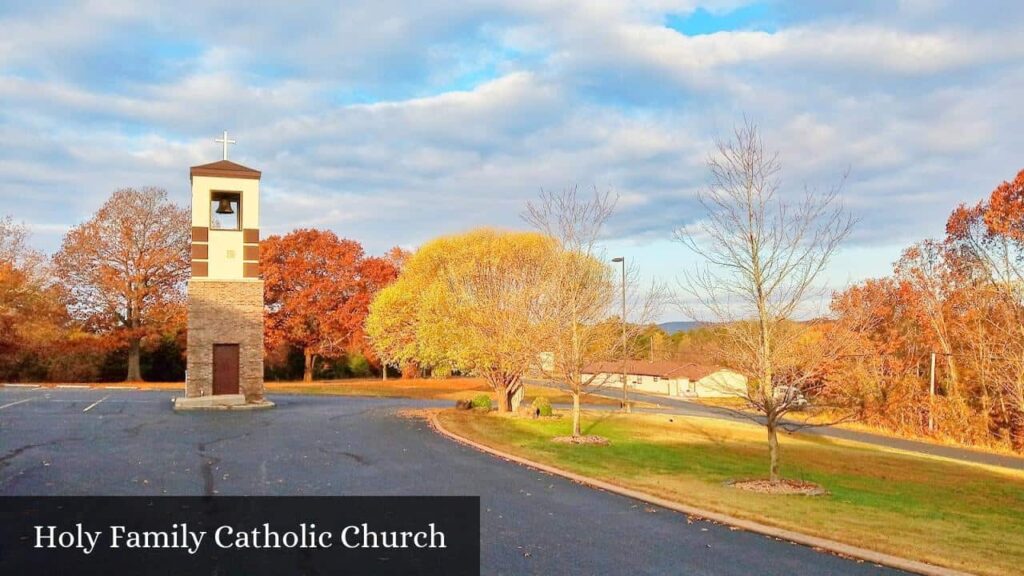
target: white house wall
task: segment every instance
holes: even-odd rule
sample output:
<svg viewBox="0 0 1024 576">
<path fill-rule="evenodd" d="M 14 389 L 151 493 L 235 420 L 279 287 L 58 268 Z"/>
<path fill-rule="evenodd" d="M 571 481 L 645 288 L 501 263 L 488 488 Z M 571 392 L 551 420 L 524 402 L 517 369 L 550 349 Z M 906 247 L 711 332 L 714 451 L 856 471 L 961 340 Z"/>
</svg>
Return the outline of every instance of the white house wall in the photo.
<svg viewBox="0 0 1024 576">
<path fill-rule="evenodd" d="M 733 397 L 744 394 L 746 387 L 747 379 L 740 374 L 733 372 L 723 370 L 707 376 L 695 382 L 692 388 L 694 395 L 698 397 L 710 398 Z"/>
<path fill-rule="evenodd" d="M 722 397 L 730 397 L 742 394 L 746 387 L 746 378 L 737 373 L 723 370 L 710 375 L 692 383 L 688 378 L 667 378 L 644 375 L 628 375 L 630 389 L 642 392 L 673 396 L 685 396 L 711 398 Z M 590 385 L 595 388 L 622 388 L 622 375 L 618 373 L 598 373 Z M 583 377 L 585 381 L 593 375 L 584 373 Z"/>
</svg>

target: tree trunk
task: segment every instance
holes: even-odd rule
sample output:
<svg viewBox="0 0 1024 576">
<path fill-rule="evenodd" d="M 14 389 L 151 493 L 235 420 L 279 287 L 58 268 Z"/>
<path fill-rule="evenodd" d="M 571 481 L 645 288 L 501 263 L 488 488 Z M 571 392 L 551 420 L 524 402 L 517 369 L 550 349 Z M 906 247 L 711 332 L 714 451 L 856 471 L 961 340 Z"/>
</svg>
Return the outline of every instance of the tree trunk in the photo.
<svg viewBox="0 0 1024 576">
<path fill-rule="evenodd" d="M 303 381 L 308 383 L 313 381 L 313 375 L 315 360 L 315 355 L 310 348 L 304 348 L 304 355 L 305 358 L 304 367 Z"/>
<path fill-rule="evenodd" d="M 1008 420 L 1009 435 L 1011 443 L 1012 449 L 1018 452 L 1024 452 L 1024 406 L 1012 406 Z"/>
<path fill-rule="evenodd" d="M 413 379 L 417 377 L 419 372 L 419 369 L 418 365 L 412 362 L 408 362 L 402 365 L 402 372 L 401 379 Z"/>
<path fill-rule="evenodd" d="M 778 459 L 779 453 L 779 447 L 777 435 L 777 429 L 776 424 L 773 419 L 769 418 L 767 422 L 770 469 L 770 481 L 774 483 L 780 480 Z"/>
<path fill-rule="evenodd" d="M 511 396 L 507 387 L 503 383 L 499 383 L 495 388 L 497 393 L 498 413 L 506 413 L 510 412 Z"/>
<path fill-rule="evenodd" d="M 142 381 L 140 362 L 141 337 L 139 334 L 140 323 L 139 316 L 139 307 L 131 300 L 127 312 L 127 322 L 129 331 L 129 342 L 128 367 L 126 381 L 131 382 L 135 382 Z"/>
<path fill-rule="evenodd" d="M 132 336 L 129 341 L 128 362 L 128 368 L 126 381 L 131 382 L 135 382 L 142 381 L 140 362 L 140 358 L 141 338 Z"/>
<path fill-rule="evenodd" d="M 572 436 L 575 437 L 581 436 L 580 407 L 580 395 L 577 391 L 572 393 L 573 398 L 572 419 Z"/>
</svg>

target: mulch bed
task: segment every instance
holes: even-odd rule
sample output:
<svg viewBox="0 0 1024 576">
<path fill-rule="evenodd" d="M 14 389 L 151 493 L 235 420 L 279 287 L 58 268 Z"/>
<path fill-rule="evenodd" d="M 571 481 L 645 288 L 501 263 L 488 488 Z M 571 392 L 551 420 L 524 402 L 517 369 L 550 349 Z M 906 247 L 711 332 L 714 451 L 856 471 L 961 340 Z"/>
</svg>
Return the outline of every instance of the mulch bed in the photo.
<svg viewBox="0 0 1024 576">
<path fill-rule="evenodd" d="M 798 480 L 785 479 L 775 482 L 763 479 L 729 481 L 724 484 L 733 488 L 767 494 L 816 496 L 829 494 L 824 488 L 815 483 Z"/>
<path fill-rule="evenodd" d="M 566 436 L 556 437 L 552 439 L 553 442 L 560 443 L 591 445 L 599 445 L 603 446 L 611 444 L 607 438 L 595 435 L 583 435 L 581 436 Z"/>
</svg>

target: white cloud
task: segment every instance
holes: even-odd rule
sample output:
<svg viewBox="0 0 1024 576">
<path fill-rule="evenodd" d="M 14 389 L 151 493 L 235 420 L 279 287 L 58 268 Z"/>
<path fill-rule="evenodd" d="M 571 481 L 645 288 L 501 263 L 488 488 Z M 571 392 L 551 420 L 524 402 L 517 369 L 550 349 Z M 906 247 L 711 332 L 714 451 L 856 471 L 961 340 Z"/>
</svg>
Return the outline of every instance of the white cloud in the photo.
<svg viewBox="0 0 1024 576">
<path fill-rule="evenodd" d="M 334 6 L 239 11 L 229 2 L 118 6 L 99 3 L 7 14 L 0 25 L 0 212 L 60 228 L 88 216 L 118 186 L 164 185 L 178 201 L 187 202 L 187 166 L 216 159 L 218 150 L 212 140 L 225 127 L 238 136 L 231 157 L 264 171 L 267 228 L 282 232 L 293 226 L 324 226 L 366 242 L 371 250 L 419 243 L 433 235 L 482 224 L 521 226 L 519 211 L 541 189 L 576 184 L 614 189 L 622 198 L 610 232 L 622 241 L 653 242 L 700 217 L 693 195 L 706 180 L 705 160 L 715 137 L 726 134 L 745 114 L 762 125 L 768 145 L 781 150 L 786 191 L 831 184 L 850 167 L 844 202 L 863 219 L 852 242 L 867 247 L 938 234 L 955 203 L 978 198 L 1019 168 L 1023 113 L 1015 99 L 1024 89 L 1020 14 L 1011 10 L 988 29 L 953 3 L 940 10 L 924 4 L 818 15 L 816 2 L 773 32 L 737 31 L 687 37 L 662 25 L 666 13 L 688 14 L 697 2 L 529 2 L 357 3 L 340 10 Z M 53 249 L 56 228 L 46 228 L 45 247 Z M 723 2 L 710 7 L 723 12 L 735 3 Z"/>
</svg>

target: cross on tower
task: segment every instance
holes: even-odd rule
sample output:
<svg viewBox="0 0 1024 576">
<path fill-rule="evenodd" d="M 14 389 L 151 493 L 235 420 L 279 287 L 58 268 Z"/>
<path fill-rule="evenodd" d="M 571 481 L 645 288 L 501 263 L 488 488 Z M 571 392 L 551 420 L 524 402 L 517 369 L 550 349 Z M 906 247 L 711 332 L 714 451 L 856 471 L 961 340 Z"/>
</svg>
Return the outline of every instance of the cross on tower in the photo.
<svg viewBox="0 0 1024 576">
<path fill-rule="evenodd" d="M 228 159 L 228 145 L 237 143 L 235 142 L 237 141 L 228 139 L 228 134 L 226 130 L 225 130 L 221 139 L 215 139 L 215 142 L 223 144 L 223 159 L 226 160 Z"/>
</svg>

